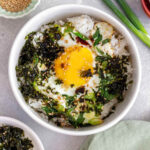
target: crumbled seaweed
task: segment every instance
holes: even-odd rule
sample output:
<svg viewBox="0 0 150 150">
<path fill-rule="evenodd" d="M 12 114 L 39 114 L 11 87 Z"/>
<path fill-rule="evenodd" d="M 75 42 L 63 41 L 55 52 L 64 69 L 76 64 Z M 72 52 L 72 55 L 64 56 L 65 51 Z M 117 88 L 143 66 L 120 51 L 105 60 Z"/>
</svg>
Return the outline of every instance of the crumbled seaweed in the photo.
<svg viewBox="0 0 150 150">
<path fill-rule="evenodd" d="M 61 37 L 62 36 L 58 26 L 54 26 L 46 30 L 45 31 L 43 34 L 43 38 L 41 42 L 37 42 L 37 46 L 35 47 L 32 42 L 35 34 L 37 33 L 35 32 L 33 32 L 26 36 L 26 41 L 24 46 L 21 51 L 19 59 L 18 64 L 16 67 L 16 74 L 19 82 L 19 88 L 23 95 L 26 101 L 30 100 L 29 99 L 29 98 L 42 99 L 47 99 L 47 98 L 34 88 L 33 83 L 38 81 L 35 80 L 38 79 L 40 74 L 40 78 L 43 80 L 48 79 L 46 78 L 50 77 L 50 73 L 49 70 L 53 68 L 51 68 L 53 62 L 58 56 L 60 53 L 64 52 L 64 48 L 59 46 L 56 41 L 60 39 Z M 38 63 L 43 64 L 49 69 L 39 72 L 38 67 Z"/>
<path fill-rule="evenodd" d="M 33 147 L 32 141 L 24 136 L 24 131 L 21 129 L 16 127 L 10 126 L 3 126 L 1 127 L 0 128 L 0 150 L 31 150 Z"/>
<path fill-rule="evenodd" d="M 101 79 L 99 87 L 99 91 L 101 96 L 103 97 L 106 102 L 114 98 L 116 98 L 120 101 L 123 100 L 123 93 L 126 89 L 127 91 L 127 69 L 126 65 L 128 64 L 129 58 L 128 56 L 123 56 L 121 57 L 117 56 L 113 57 L 103 56 L 97 56 L 96 60 L 100 63 L 101 68 L 99 70 L 99 75 Z"/>
<path fill-rule="evenodd" d="M 85 70 L 80 73 L 80 76 L 83 77 L 92 77 L 92 74 L 91 69 L 87 69 L 89 70 Z"/>
<path fill-rule="evenodd" d="M 59 85 L 63 83 L 64 82 L 60 79 L 56 79 L 55 81 L 57 86 L 58 85 Z"/>
</svg>

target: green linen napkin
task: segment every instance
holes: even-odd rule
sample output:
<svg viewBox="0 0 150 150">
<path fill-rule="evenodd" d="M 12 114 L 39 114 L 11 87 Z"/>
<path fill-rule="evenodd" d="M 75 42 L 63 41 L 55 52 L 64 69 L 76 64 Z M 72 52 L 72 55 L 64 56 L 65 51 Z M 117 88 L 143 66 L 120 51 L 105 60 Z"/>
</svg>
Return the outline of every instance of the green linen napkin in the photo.
<svg viewBox="0 0 150 150">
<path fill-rule="evenodd" d="M 108 130 L 95 135 L 96 136 L 90 136 L 88 137 L 83 145 L 80 150 L 150 150 L 150 124 L 149 122 L 139 121 L 122 121 L 115 126 Z"/>
</svg>

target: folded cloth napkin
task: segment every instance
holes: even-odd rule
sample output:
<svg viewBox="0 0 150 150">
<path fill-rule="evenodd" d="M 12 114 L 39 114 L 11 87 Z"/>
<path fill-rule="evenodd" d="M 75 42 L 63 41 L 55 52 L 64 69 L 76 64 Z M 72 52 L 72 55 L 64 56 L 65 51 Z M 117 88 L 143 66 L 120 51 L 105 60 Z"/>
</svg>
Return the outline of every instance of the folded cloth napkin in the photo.
<svg viewBox="0 0 150 150">
<path fill-rule="evenodd" d="M 95 135 L 96 136 L 89 136 L 85 142 L 82 146 L 80 150 L 150 150 L 150 124 L 149 122 L 139 121 L 122 121 L 115 126 L 108 130 Z"/>
</svg>

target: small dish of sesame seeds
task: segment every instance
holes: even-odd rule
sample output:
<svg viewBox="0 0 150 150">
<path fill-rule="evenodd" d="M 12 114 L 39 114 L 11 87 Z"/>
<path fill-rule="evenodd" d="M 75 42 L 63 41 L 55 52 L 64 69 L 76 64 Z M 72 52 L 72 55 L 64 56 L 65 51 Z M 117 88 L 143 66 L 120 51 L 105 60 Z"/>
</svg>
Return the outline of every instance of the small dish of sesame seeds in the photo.
<svg viewBox="0 0 150 150">
<path fill-rule="evenodd" d="M 34 10 L 35 10 L 35 8 L 39 5 L 40 1 L 41 0 L 6 0 L 8 1 L 4 0 L 0 0 L 0 17 L 9 18 L 11 19 L 15 19 L 23 17 L 27 15 Z"/>
</svg>

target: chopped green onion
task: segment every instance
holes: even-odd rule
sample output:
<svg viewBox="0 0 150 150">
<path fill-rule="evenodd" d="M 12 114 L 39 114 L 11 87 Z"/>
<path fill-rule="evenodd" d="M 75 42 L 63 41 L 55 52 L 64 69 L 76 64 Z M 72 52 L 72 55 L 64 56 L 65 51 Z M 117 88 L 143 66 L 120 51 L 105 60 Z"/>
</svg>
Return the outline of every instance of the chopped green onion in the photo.
<svg viewBox="0 0 150 150">
<path fill-rule="evenodd" d="M 75 96 L 70 96 L 63 94 L 65 95 L 61 95 L 64 96 L 69 106 L 75 99 Z"/>
<path fill-rule="evenodd" d="M 132 10 L 125 0 L 116 0 L 116 1 L 120 6 L 128 18 L 132 23 L 135 27 L 144 33 L 148 34 L 146 30 L 139 19 L 138 18 Z"/>
<path fill-rule="evenodd" d="M 36 80 L 33 82 L 33 86 L 36 91 L 40 92 L 40 90 L 37 84 Z"/>
<path fill-rule="evenodd" d="M 73 32 L 74 28 L 72 25 L 72 23 L 68 22 L 67 24 L 66 22 L 64 26 L 65 28 L 64 32 L 67 33 Z"/>
<path fill-rule="evenodd" d="M 102 46 L 106 44 L 111 41 L 110 39 L 106 39 L 102 41 Z"/>
<path fill-rule="evenodd" d="M 76 121 L 77 124 L 79 125 L 83 123 L 85 119 L 83 116 L 83 113 L 80 113 Z"/>
<path fill-rule="evenodd" d="M 142 32 L 135 27 L 127 18 L 113 3 L 111 0 L 103 0 L 103 1 L 116 15 L 121 19 L 119 20 L 123 20 L 122 21 L 131 31 L 149 47 L 150 47 L 150 37 L 149 35 Z"/>
<path fill-rule="evenodd" d="M 52 113 L 54 110 L 49 107 L 45 106 L 46 107 L 42 107 L 42 111 L 43 109 L 46 113 L 47 114 Z"/>
<path fill-rule="evenodd" d="M 95 42 L 94 41 L 94 46 L 98 45 L 99 43 L 102 39 L 102 34 L 101 36 L 100 32 L 98 27 L 95 33 L 94 32 L 93 38 Z"/>
<path fill-rule="evenodd" d="M 63 105 L 59 104 L 58 105 L 53 107 L 59 112 L 64 112 L 65 111 L 65 107 Z"/>
<path fill-rule="evenodd" d="M 103 121 L 99 118 L 101 117 L 96 117 L 90 120 L 89 121 L 88 123 L 92 125 L 98 125 L 102 123 Z"/>
<path fill-rule="evenodd" d="M 89 93 L 83 97 L 86 99 L 90 99 L 94 101 L 95 103 L 96 100 L 95 93 Z"/>
<path fill-rule="evenodd" d="M 97 29 L 93 36 L 93 39 L 97 39 L 100 33 L 99 28 L 97 28 Z"/>
<path fill-rule="evenodd" d="M 72 33 L 83 40 L 90 40 L 88 38 L 79 32 L 74 32 Z"/>
<path fill-rule="evenodd" d="M 101 40 L 102 40 L 102 35 L 100 33 L 100 36 L 95 40 L 94 45 L 94 46 L 98 45 Z"/>
<path fill-rule="evenodd" d="M 71 34 L 72 33 L 83 40 L 85 40 L 85 41 L 90 39 L 88 38 L 81 33 L 77 31 L 74 31 L 74 28 L 70 22 L 68 23 L 66 23 L 65 26 L 66 27 L 64 31 L 65 33 L 69 33 L 70 36 L 72 40 L 74 40 Z"/>
<path fill-rule="evenodd" d="M 103 57 L 105 55 L 104 52 L 97 47 L 96 48 L 99 54 L 101 54 Z"/>
<path fill-rule="evenodd" d="M 74 41 L 74 39 L 71 33 L 69 33 L 70 38 Z"/>
</svg>

